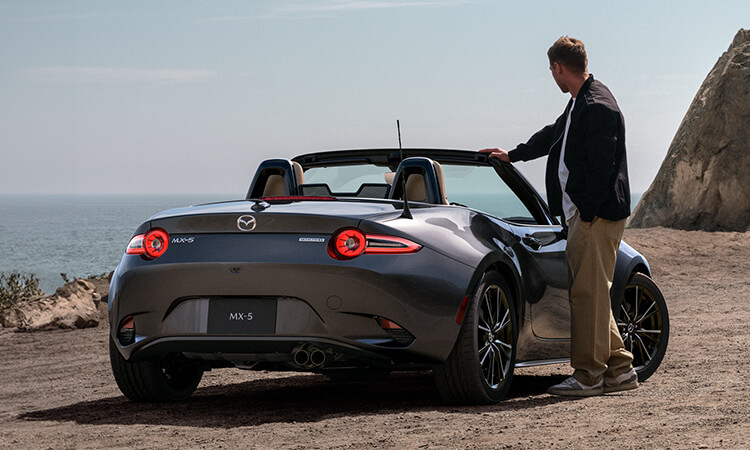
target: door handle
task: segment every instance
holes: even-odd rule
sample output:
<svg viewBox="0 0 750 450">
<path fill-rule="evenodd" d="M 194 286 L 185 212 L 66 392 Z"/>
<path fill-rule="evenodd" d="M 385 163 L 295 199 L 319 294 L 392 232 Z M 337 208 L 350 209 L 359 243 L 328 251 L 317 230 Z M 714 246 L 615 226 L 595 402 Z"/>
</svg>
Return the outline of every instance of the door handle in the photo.
<svg viewBox="0 0 750 450">
<path fill-rule="evenodd" d="M 527 235 L 523 237 L 522 242 L 534 250 L 538 250 L 542 248 L 542 243 L 536 238 L 530 235 Z"/>
</svg>

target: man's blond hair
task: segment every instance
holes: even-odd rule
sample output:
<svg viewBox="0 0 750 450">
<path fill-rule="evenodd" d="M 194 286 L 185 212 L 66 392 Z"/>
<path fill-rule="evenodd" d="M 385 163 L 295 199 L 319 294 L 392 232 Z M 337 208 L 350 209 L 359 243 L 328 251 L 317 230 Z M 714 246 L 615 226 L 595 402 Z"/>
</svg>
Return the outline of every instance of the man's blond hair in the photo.
<svg viewBox="0 0 750 450">
<path fill-rule="evenodd" d="M 555 62 L 575 72 L 583 73 L 587 71 L 587 57 L 584 45 L 581 40 L 567 36 L 563 36 L 556 40 L 549 49 L 547 54 L 551 65 Z"/>
</svg>

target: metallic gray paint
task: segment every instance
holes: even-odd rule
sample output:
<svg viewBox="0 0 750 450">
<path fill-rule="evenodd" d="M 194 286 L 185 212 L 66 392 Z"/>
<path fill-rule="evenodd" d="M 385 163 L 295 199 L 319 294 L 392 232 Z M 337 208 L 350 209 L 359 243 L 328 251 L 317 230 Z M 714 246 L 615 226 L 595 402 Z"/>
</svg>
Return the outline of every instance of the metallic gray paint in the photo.
<svg viewBox="0 0 750 450">
<path fill-rule="evenodd" d="M 407 157 L 417 154 L 441 161 L 491 165 L 528 201 L 535 204 L 540 225 L 513 224 L 464 207 L 412 203 L 412 220 L 401 217 L 402 201 L 349 199 L 268 204 L 254 212 L 255 200 L 242 200 L 174 209 L 159 213 L 140 226 L 136 234 L 157 226 L 166 229 L 172 238 L 194 237 L 190 245 L 171 245 L 163 256 L 150 262 L 136 255 L 125 255 L 112 278 L 109 300 L 111 332 L 115 339 L 118 323 L 127 315 L 135 317 L 137 342 L 127 347 L 117 346 L 125 358 L 136 359 L 168 351 L 188 352 L 210 360 L 216 358 L 239 362 L 246 357 L 258 360 L 283 360 L 277 353 L 289 352 L 298 345 L 313 342 L 333 348 L 346 360 L 407 366 L 411 364 L 438 364 L 445 360 L 454 345 L 460 326 L 455 319 L 464 296 L 471 294 L 487 269 L 497 270 L 509 281 L 519 317 L 517 364 L 537 364 L 570 356 L 564 321 L 555 320 L 567 306 L 567 281 L 564 263 L 564 233 L 536 192 L 514 168 L 473 152 L 434 150 L 405 150 Z M 265 336 L 217 336 L 206 334 L 207 302 L 212 297 L 254 297 L 259 296 L 278 298 L 276 334 Z M 338 229 L 355 226 L 366 233 L 395 235 L 424 245 L 417 253 L 405 255 L 364 255 L 349 261 L 338 261 L 328 256 L 325 243 Z M 397 165 L 392 149 L 320 153 L 294 158 L 305 167 L 366 158 Z M 644 258 L 624 242 L 619 252 L 612 299 L 619 299 L 630 275 L 637 267 L 649 268 Z M 399 324 L 416 337 L 412 345 L 397 347 L 373 317 L 384 317 Z M 254 215 L 257 227 L 245 233 L 236 227 L 240 215 Z M 325 242 L 299 242 L 303 238 L 320 238 Z"/>
</svg>

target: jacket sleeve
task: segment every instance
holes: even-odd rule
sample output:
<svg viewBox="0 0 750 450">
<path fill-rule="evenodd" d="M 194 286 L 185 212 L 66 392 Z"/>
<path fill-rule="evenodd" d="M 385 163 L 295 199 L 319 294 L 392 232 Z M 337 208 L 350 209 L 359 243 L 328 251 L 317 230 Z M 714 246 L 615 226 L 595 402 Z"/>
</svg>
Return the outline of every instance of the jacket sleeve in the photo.
<svg viewBox="0 0 750 450">
<path fill-rule="evenodd" d="M 527 143 L 518 145 L 514 150 L 509 151 L 509 157 L 512 162 L 532 160 L 546 155 L 548 154 L 551 146 L 555 125 L 551 124 L 543 128 L 532 136 Z"/>
<path fill-rule="evenodd" d="M 582 221 L 589 222 L 593 220 L 601 204 L 605 201 L 610 190 L 610 184 L 615 168 L 615 161 L 619 128 L 621 119 L 619 113 L 599 104 L 594 104 L 584 110 L 581 117 L 581 124 L 583 128 L 584 148 L 587 161 L 585 175 L 586 186 L 584 192 L 578 195 L 578 199 L 572 198 L 579 210 Z"/>
</svg>

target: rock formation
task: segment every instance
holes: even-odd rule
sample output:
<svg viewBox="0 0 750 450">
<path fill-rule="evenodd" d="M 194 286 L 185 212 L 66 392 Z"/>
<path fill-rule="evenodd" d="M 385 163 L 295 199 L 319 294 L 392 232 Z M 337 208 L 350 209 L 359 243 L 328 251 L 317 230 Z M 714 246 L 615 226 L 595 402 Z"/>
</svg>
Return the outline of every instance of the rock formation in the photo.
<svg viewBox="0 0 750 450">
<path fill-rule="evenodd" d="M 102 301 L 102 296 L 98 291 L 108 292 L 108 280 L 88 280 L 78 279 L 57 289 L 56 293 L 52 295 L 33 298 L 19 303 L 12 307 L 0 313 L 0 325 L 7 327 L 15 327 L 20 331 L 36 331 L 58 329 L 69 329 L 95 327 L 99 325 L 100 321 L 106 321 L 106 301 Z"/>
<path fill-rule="evenodd" d="M 716 231 L 720 230 L 745 231 L 750 228 L 750 30 L 740 29 L 728 50 L 719 59 L 699 89 L 682 122 L 654 181 L 637 206 L 629 223 L 633 227 L 663 226 L 677 229 Z"/>
</svg>

